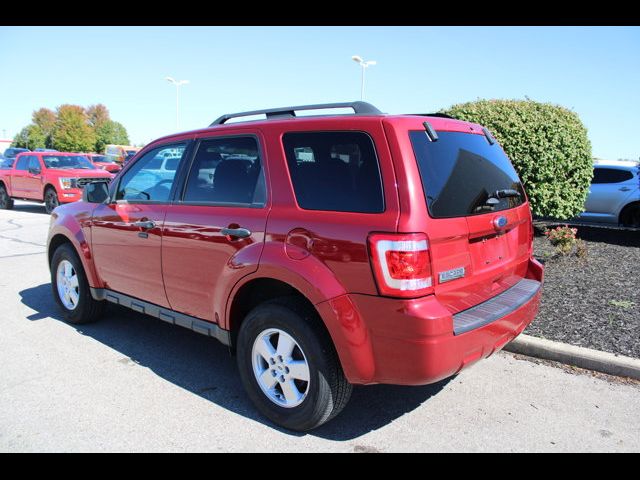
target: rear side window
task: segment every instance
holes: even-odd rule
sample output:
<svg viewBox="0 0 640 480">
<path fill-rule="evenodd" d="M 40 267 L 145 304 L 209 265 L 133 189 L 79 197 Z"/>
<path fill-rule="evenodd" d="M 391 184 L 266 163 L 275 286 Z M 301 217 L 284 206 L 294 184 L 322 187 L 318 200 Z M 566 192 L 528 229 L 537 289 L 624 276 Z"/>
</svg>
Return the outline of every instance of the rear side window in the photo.
<svg viewBox="0 0 640 480">
<path fill-rule="evenodd" d="M 24 171 L 28 170 L 29 160 L 30 156 L 25 156 L 23 155 L 17 159 L 17 163 L 15 169 L 18 170 L 24 170 Z"/>
<path fill-rule="evenodd" d="M 591 183 L 594 184 L 603 184 L 618 183 L 623 182 L 629 180 L 633 178 L 633 173 L 629 171 L 625 170 L 606 168 L 594 168 L 594 176 Z"/>
<path fill-rule="evenodd" d="M 298 204 L 302 209 L 349 212 L 379 213 L 384 211 L 384 202 L 382 184 L 378 161 L 372 139 L 364 132 L 297 132 L 284 134 L 283 140 L 288 166 Z"/>
<path fill-rule="evenodd" d="M 458 132 L 438 132 L 438 141 L 430 141 L 425 131 L 409 131 L 413 148 L 418 165 L 430 215 L 434 218 L 445 218 L 467 216 L 509 209 L 522 204 L 525 200 L 524 191 L 516 173 L 508 158 L 496 142 L 492 146 L 485 136 Z"/>
<path fill-rule="evenodd" d="M 189 174 L 183 199 L 184 202 L 200 203 L 245 205 L 259 207 L 265 204 L 265 180 L 257 141 L 255 137 L 249 136 L 239 136 L 205 140 L 200 142 Z"/>
</svg>

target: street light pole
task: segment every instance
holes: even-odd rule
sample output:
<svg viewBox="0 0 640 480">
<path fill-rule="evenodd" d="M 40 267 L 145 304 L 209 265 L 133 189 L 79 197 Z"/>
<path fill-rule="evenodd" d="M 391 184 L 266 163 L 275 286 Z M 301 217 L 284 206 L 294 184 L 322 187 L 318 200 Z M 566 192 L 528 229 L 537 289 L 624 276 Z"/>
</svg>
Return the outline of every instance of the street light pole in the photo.
<svg viewBox="0 0 640 480">
<path fill-rule="evenodd" d="M 177 81 L 171 77 L 165 77 L 166 80 L 170 83 L 174 84 L 176 87 L 176 130 L 179 130 L 179 87 L 181 86 L 189 83 L 189 80 L 181 80 Z"/>
<path fill-rule="evenodd" d="M 365 73 L 365 69 L 370 66 L 376 65 L 377 61 L 364 61 L 363 58 L 357 55 L 353 55 L 352 59 L 361 66 L 361 101 L 364 100 L 364 87 Z"/>
</svg>

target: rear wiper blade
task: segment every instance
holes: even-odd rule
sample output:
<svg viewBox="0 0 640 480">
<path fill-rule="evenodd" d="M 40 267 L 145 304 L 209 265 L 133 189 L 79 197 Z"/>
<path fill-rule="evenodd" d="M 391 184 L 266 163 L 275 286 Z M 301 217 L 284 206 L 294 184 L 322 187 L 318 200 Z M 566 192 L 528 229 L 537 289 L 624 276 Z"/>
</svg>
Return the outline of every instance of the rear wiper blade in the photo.
<svg viewBox="0 0 640 480">
<path fill-rule="evenodd" d="M 502 190 L 497 190 L 492 194 L 488 197 L 491 198 L 498 198 L 496 199 L 511 197 L 520 197 L 520 193 L 517 191 L 513 189 L 500 189 Z"/>
</svg>

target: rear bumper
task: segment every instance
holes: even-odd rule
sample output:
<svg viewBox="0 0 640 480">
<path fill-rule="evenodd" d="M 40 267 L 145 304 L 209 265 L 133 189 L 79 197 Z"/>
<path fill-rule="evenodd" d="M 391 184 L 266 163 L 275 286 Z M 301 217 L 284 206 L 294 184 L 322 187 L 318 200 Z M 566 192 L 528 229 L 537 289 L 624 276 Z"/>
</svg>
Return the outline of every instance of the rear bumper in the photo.
<svg viewBox="0 0 640 480">
<path fill-rule="evenodd" d="M 353 383 L 383 383 L 409 385 L 420 385 L 436 382 L 455 374 L 464 368 L 496 352 L 522 332 L 533 320 L 538 310 L 542 288 L 536 288 L 523 301 L 514 303 L 515 308 L 486 308 L 492 317 L 463 332 L 455 328 L 456 318 L 433 296 L 410 300 L 405 300 L 354 294 L 341 297 L 326 303 L 339 302 L 333 312 L 349 317 L 350 326 L 358 325 L 358 318 L 365 327 L 365 333 L 360 335 L 358 344 L 347 342 L 337 346 L 347 378 Z M 542 282 L 543 266 L 531 258 L 527 275 L 531 285 Z M 494 303 L 505 305 L 511 300 L 508 295 Z M 354 307 L 352 313 L 345 307 L 350 304 Z M 348 348 L 349 352 L 340 352 L 341 348 Z M 346 325 L 344 319 L 340 323 Z"/>
</svg>

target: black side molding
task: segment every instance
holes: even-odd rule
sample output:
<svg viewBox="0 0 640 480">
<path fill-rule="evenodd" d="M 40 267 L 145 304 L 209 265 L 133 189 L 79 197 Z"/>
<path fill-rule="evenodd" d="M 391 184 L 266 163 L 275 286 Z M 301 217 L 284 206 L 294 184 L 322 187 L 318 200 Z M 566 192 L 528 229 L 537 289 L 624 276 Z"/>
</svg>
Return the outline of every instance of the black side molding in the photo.
<svg viewBox="0 0 640 480">
<path fill-rule="evenodd" d="M 168 323 L 181 326 L 203 335 L 215 338 L 225 345 L 230 346 L 231 342 L 230 332 L 221 328 L 216 324 L 193 317 L 147 302 L 116 292 L 106 289 L 90 288 L 91 294 L 95 300 L 105 300 L 157 318 Z"/>
<path fill-rule="evenodd" d="M 438 136 L 435 130 L 430 124 L 430 123 L 426 121 L 422 123 L 424 124 L 423 125 L 427 134 L 427 135 L 432 142 L 434 142 L 438 140 Z"/>
</svg>

